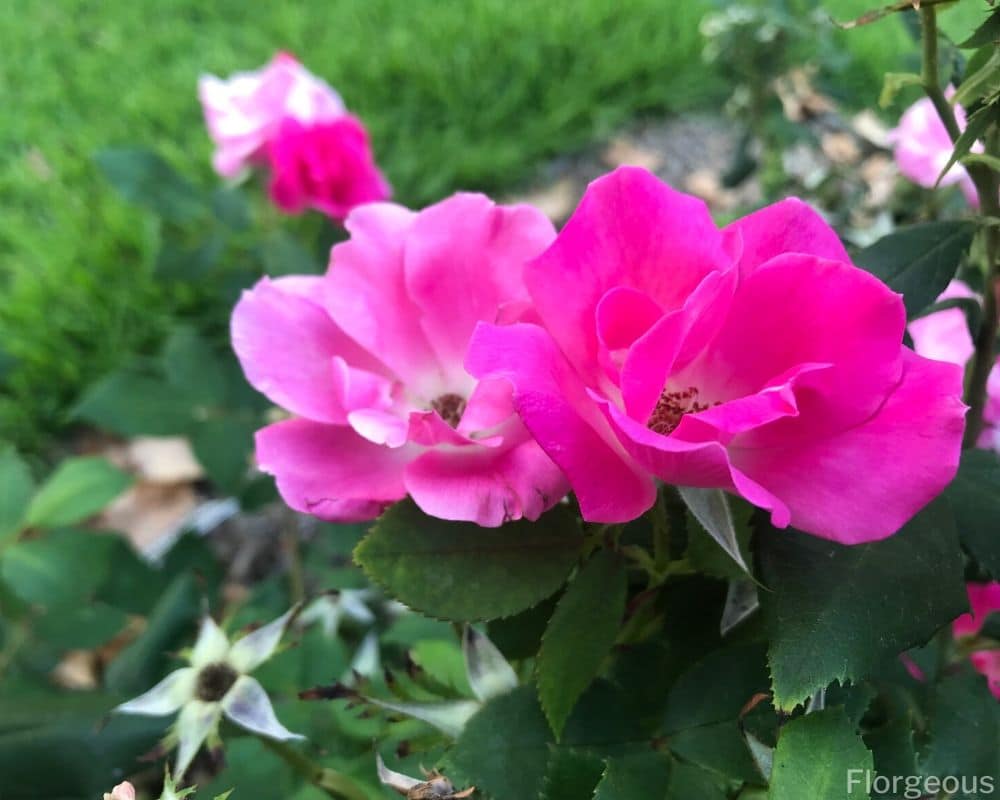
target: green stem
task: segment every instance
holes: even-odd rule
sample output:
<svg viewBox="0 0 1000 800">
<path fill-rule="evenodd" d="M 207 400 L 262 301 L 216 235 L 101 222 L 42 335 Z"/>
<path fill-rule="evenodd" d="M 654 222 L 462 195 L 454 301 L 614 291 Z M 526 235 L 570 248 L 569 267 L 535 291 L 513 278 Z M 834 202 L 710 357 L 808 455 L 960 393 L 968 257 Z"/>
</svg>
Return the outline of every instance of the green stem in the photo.
<svg viewBox="0 0 1000 800">
<path fill-rule="evenodd" d="M 369 800 L 369 794 L 350 778 L 332 769 L 321 766 L 312 761 L 301 752 L 285 742 L 259 736 L 260 741 L 269 749 L 280 757 L 301 776 L 336 800 Z"/>
<path fill-rule="evenodd" d="M 987 225 L 983 229 L 986 258 L 982 319 L 974 340 L 975 348 L 966 391 L 966 400 L 969 408 L 963 445 L 967 448 L 975 446 L 983 428 L 983 416 L 987 399 L 987 382 L 996 360 L 995 346 L 1000 320 L 997 292 L 1000 287 L 1000 229 Z M 922 26 L 923 52 L 922 80 L 925 91 L 935 108 L 953 142 L 957 141 L 961 133 L 954 112 L 939 83 L 938 70 L 938 35 L 936 9 L 933 5 L 924 5 L 920 10 Z M 967 164 L 966 168 L 975 186 L 979 200 L 981 213 L 986 217 L 1000 216 L 997 175 L 985 164 Z M 1000 151 L 1000 141 L 995 130 L 987 139 L 985 152 L 995 155 Z"/>
<path fill-rule="evenodd" d="M 658 493 L 656 501 L 650 513 L 653 530 L 654 562 L 657 573 L 661 573 L 665 571 L 670 561 L 670 526 L 665 504 L 665 500 L 662 493 Z"/>
</svg>

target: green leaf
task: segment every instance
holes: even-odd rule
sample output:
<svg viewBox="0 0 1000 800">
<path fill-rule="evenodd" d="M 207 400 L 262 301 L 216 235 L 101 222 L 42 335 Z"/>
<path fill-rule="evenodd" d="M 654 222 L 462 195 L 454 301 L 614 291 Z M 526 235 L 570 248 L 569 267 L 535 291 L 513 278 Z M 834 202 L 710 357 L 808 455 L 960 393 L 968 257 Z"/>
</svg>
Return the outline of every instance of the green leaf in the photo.
<svg viewBox="0 0 1000 800">
<path fill-rule="evenodd" d="M 85 520 L 103 508 L 131 484 L 131 478 L 101 457 L 79 457 L 65 460 L 45 482 L 31 500 L 25 520 L 28 525 L 42 527 L 55 527 L 68 525 Z"/>
<path fill-rule="evenodd" d="M 229 228 L 242 231 L 248 229 L 251 223 L 250 208 L 247 196 L 239 187 L 218 187 L 212 192 L 211 201 L 212 207 L 217 219 Z"/>
<path fill-rule="evenodd" d="M 521 687 L 490 701 L 468 722 L 448 758 L 459 773 L 480 790 L 496 800 L 521 800 L 538 797 L 547 771 L 551 733 L 532 687 Z"/>
<path fill-rule="evenodd" d="M 774 754 L 769 800 L 844 800 L 848 798 L 868 798 L 866 777 L 870 776 L 873 768 L 872 757 L 841 708 L 834 708 L 806 715 L 793 720 L 782 728 Z"/>
<path fill-rule="evenodd" d="M 944 492 L 951 502 L 960 540 L 965 548 L 982 568 L 996 579 L 1000 579 L 1000 538 L 997 534 L 997 521 L 1000 517 L 1000 460 L 993 451 L 976 449 L 963 452 L 957 476 Z"/>
<path fill-rule="evenodd" d="M 671 764 L 666 755 L 653 751 L 624 756 L 609 760 L 603 776 L 594 793 L 593 800 L 657 800 L 664 797 L 671 772 Z"/>
<path fill-rule="evenodd" d="M 215 230 L 193 246 L 171 239 L 162 242 L 156 256 L 154 272 L 157 277 L 171 281 L 187 281 L 192 282 L 201 279 L 216 266 L 225 250 L 227 240 L 223 231 Z"/>
<path fill-rule="evenodd" d="M 600 550 L 584 564 L 559 601 L 543 636 L 537 662 L 538 690 L 541 704 L 554 733 L 558 739 L 576 701 L 597 675 L 616 638 L 624 614 L 627 585 L 624 563 L 618 555 L 608 550 Z"/>
<path fill-rule="evenodd" d="M 106 430 L 126 436 L 149 435 L 175 435 L 185 433 L 191 424 L 193 409 L 163 380 L 126 368 L 109 374 L 88 388 L 74 410 L 74 415 Z"/>
<path fill-rule="evenodd" d="M 995 10 L 987 16 L 986 20 L 975 30 L 971 36 L 957 46 L 961 48 L 966 49 L 973 49 L 996 43 L 1000 40 L 1000 10 Z"/>
<path fill-rule="evenodd" d="M 991 96 L 1000 91 L 1000 48 L 994 48 L 990 58 L 971 75 L 966 75 L 951 101 L 957 105 L 968 107 L 981 98 Z"/>
<path fill-rule="evenodd" d="M 24 517 L 34 490 L 34 482 L 28 467 L 13 448 L 0 449 L 0 547 L 11 536 L 17 533 L 23 525 Z"/>
<path fill-rule="evenodd" d="M 160 718 L 118 716 L 107 719 L 107 712 L 116 701 L 104 697 L 102 711 L 87 714 L 64 710 L 60 717 L 49 723 L 0 735 L 0 786 L 4 787 L 3 800 L 87 800 L 100 797 L 125 775 L 142 768 L 138 759 L 152 748 L 164 731 L 164 721 Z"/>
<path fill-rule="evenodd" d="M 191 443 L 195 455 L 217 487 L 226 493 L 234 494 L 239 491 L 247 476 L 254 445 L 253 435 L 258 426 L 255 422 L 241 419 L 231 416 L 226 416 L 197 423 L 192 430 Z"/>
<path fill-rule="evenodd" d="M 219 406 L 225 404 L 227 392 L 227 383 L 220 359 L 213 351 L 211 345 L 203 339 L 195 329 L 189 326 L 179 326 L 169 336 L 163 350 L 164 372 L 168 383 L 198 403 L 207 406 Z"/>
<path fill-rule="evenodd" d="M 193 633 L 200 614 L 200 603 L 194 575 L 188 571 L 177 576 L 166 589 L 148 619 L 146 628 L 141 636 L 118 655 L 107 668 L 105 676 L 105 685 L 112 690 L 126 696 L 136 695 L 154 685 L 163 675 L 169 665 L 168 653 L 190 643 L 189 638 Z"/>
<path fill-rule="evenodd" d="M 944 290 L 955 274 L 974 237 L 976 225 L 968 221 L 943 221 L 917 224 L 899 229 L 857 253 L 855 259 L 856 263 L 881 279 L 893 290 L 902 293 L 908 318 L 913 316 L 932 303 Z"/>
<path fill-rule="evenodd" d="M 101 602 L 92 602 L 82 606 L 58 609 L 41 616 L 35 623 L 35 628 L 39 637 L 49 644 L 53 645 L 60 651 L 75 649 L 92 649 L 108 641 L 123 629 L 128 620 L 125 612 Z"/>
<path fill-rule="evenodd" d="M 791 530 L 776 530 L 765 523 L 758 532 L 758 555 L 763 583 L 772 590 L 761 593 L 761 604 L 770 644 L 769 655 L 775 704 L 787 710 L 836 680 L 842 683 L 863 679 L 884 659 L 924 642 L 967 608 L 963 562 L 947 500 L 937 499 L 911 520 L 900 532 L 883 541 L 849 547 Z"/>
<path fill-rule="evenodd" d="M 534 606 L 513 616 L 490 621 L 487 626 L 488 636 L 509 660 L 523 659 L 535 656 L 540 648 L 542 637 L 555 608 L 560 595 L 556 594 Z"/>
<path fill-rule="evenodd" d="M 422 513 L 412 501 L 402 501 L 385 512 L 355 551 L 355 559 L 369 577 L 406 605 L 431 616 L 458 621 L 474 621 L 509 616 L 530 607 L 557 590 L 576 562 L 584 542 L 578 525 L 567 510 L 558 506 L 536 522 L 515 521 L 496 528 L 483 528 L 472 523 L 444 521 Z"/>
<path fill-rule="evenodd" d="M 935 184 L 936 187 L 945 175 L 958 160 L 964 158 L 970 151 L 975 142 L 981 139 L 989 126 L 997 121 L 1000 110 L 993 106 L 984 106 L 971 115 L 968 120 L 966 128 L 961 133 L 955 143 L 954 150 L 937 177 Z"/>
<path fill-rule="evenodd" d="M 712 775 L 696 765 L 675 761 L 672 766 L 669 785 L 667 789 L 666 800 L 690 800 L 694 798 L 701 800 L 726 800 L 726 794 Z"/>
<path fill-rule="evenodd" d="M 592 797 L 597 786 L 601 780 L 605 765 L 601 759 L 589 753 L 580 752 L 567 748 L 554 748 L 550 758 L 541 794 L 539 800 L 581 800 Z"/>
<path fill-rule="evenodd" d="M 920 75 L 916 73 L 896 73 L 890 72 L 884 76 L 882 89 L 878 99 L 878 105 L 884 109 L 889 107 L 893 102 L 900 91 L 909 85 L 922 85 L 922 79 Z"/>
<path fill-rule="evenodd" d="M 182 177 L 161 157 L 148 150 L 128 148 L 102 150 L 94 158 L 106 178 L 127 201 L 145 207 L 166 219 L 176 222 L 184 222 L 204 212 L 205 204 L 195 187 Z"/>
<path fill-rule="evenodd" d="M 931 699 L 927 722 L 930 740 L 920 764 L 923 774 L 942 778 L 948 776 L 1000 776 L 1000 705 L 991 696 L 984 678 L 970 670 L 946 677 L 937 685 Z"/>
<path fill-rule="evenodd" d="M 299 274 L 315 274 L 321 272 L 321 266 L 307 249 L 303 247 L 297 240 L 284 231 L 276 230 L 264 241 L 259 253 L 265 271 L 269 276 L 276 277 Z"/>
<path fill-rule="evenodd" d="M 107 558 L 110 535 L 84 531 L 58 530 L 41 537 L 15 543 L 4 552 L 0 561 L 0 573 L 4 581 L 17 596 L 26 602 L 52 607 L 86 598 L 101 584 L 107 574 L 108 562 Z"/>
</svg>

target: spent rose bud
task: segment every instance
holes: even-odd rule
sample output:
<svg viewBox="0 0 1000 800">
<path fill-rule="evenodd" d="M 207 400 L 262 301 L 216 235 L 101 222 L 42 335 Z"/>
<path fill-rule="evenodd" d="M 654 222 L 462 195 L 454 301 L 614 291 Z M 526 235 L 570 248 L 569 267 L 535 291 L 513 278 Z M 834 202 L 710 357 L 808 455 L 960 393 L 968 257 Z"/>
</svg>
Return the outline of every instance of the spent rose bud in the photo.
<svg viewBox="0 0 1000 800">
<path fill-rule="evenodd" d="M 514 410 L 511 385 L 507 380 L 475 379 L 463 366 L 469 342 L 478 322 L 503 322 L 529 318 L 531 305 L 521 277 L 522 263 L 541 252 L 554 238 L 553 227 L 540 211 L 525 205 L 498 206 L 482 195 L 459 194 L 417 213 L 393 204 L 370 204 L 354 210 L 345 221 L 351 239 L 333 248 L 328 274 L 262 280 L 237 303 L 231 323 L 232 343 L 249 383 L 294 417 L 262 429 L 255 438 L 259 467 L 275 476 L 280 494 L 292 508 L 332 521 L 360 521 L 375 518 L 385 507 L 409 494 L 428 515 L 495 526 L 512 519 L 534 519 L 564 496 L 568 488 L 560 471 L 532 438 Z"/>
<path fill-rule="evenodd" d="M 867 272 L 853 266 L 835 232 L 807 205 L 793 198 L 765 208 L 718 230 L 703 202 L 672 189 L 644 170 L 625 166 L 591 184 L 570 220 L 547 250 L 524 267 L 525 281 L 541 324 L 478 325 L 465 365 L 480 380 L 507 380 L 514 389 L 514 406 L 539 444 L 566 473 L 587 521 L 614 523 L 635 519 L 654 504 L 658 479 L 676 486 L 725 489 L 768 511 L 776 527 L 793 526 L 821 537 L 849 544 L 880 539 L 891 535 L 946 486 L 957 470 L 964 419 L 961 370 L 955 365 L 924 359 L 901 344 L 906 322 L 902 298 Z"/>
<path fill-rule="evenodd" d="M 904 112 L 897 127 L 890 132 L 890 141 L 894 148 L 894 156 L 901 173 L 911 181 L 926 188 L 936 187 L 939 176 L 954 152 L 954 145 L 931 100 L 925 97 L 917 101 Z M 969 204 L 978 208 L 978 198 L 974 184 L 963 166 L 957 163 L 952 165 L 941 179 L 940 186 L 959 185 Z M 966 114 L 961 106 L 955 105 L 954 110 L 959 129 L 965 130 L 966 125 Z M 982 152 L 981 142 L 972 147 L 973 152 Z M 955 92 L 951 87 L 947 93 L 950 97 Z"/>
<path fill-rule="evenodd" d="M 276 206 L 287 213 L 298 213 L 310 206 L 337 220 L 343 220 L 352 208 L 365 203 L 386 200 L 391 194 L 390 187 L 375 164 L 367 132 L 359 120 L 348 114 L 335 119 L 306 124 L 288 116 L 282 121 L 268 145 L 268 161 L 271 171 L 269 193 Z"/>
<path fill-rule="evenodd" d="M 283 52 L 277 54 L 267 66 L 255 71 L 239 72 L 227 79 L 205 74 L 199 78 L 198 91 L 209 133 L 216 146 L 213 162 L 216 171 L 224 177 L 234 177 L 248 167 L 262 163 L 266 160 L 268 144 L 276 134 L 284 119 L 291 118 L 305 124 L 324 122 L 339 118 L 346 113 L 342 99 L 331 87 L 304 68 L 292 55 Z"/>
<path fill-rule="evenodd" d="M 299 735 L 287 730 L 277 719 L 269 698 L 261 684 L 249 674 L 274 654 L 286 629 L 299 610 L 295 607 L 282 616 L 233 642 L 209 616 L 203 619 L 197 639 L 188 656 L 189 665 L 176 670 L 147 692 L 116 707 L 118 713 L 156 716 L 179 713 L 164 743 L 167 749 L 177 746 L 175 775 L 181 779 L 204 742 L 219 744 L 218 726 L 223 716 L 250 732 L 277 740 L 302 739 Z"/>
</svg>

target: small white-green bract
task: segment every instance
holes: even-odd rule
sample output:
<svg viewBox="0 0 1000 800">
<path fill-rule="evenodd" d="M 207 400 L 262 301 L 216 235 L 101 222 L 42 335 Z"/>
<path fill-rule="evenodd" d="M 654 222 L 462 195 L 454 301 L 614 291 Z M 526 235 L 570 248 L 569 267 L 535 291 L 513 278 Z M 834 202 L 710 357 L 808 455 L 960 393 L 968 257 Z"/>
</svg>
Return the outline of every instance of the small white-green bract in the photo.
<svg viewBox="0 0 1000 800">
<path fill-rule="evenodd" d="M 146 693 L 117 707 L 116 712 L 155 716 L 180 712 L 163 743 L 167 748 L 178 747 L 174 773 L 181 777 L 204 742 L 219 744 L 218 725 L 223 715 L 243 728 L 262 736 L 282 740 L 304 738 L 287 730 L 278 720 L 265 690 L 249 673 L 272 656 L 298 608 L 293 608 L 281 617 L 232 643 L 218 625 L 208 616 L 203 619 L 198 637 L 188 656 L 189 665 L 172 672 Z"/>
<path fill-rule="evenodd" d="M 512 690 L 519 684 L 513 669 L 496 646 L 483 634 L 467 625 L 463 637 L 462 648 L 465 659 L 467 678 L 476 699 L 447 700 L 438 702 L 398 702 L 363 696 L 364 700 L 384 709 L 406 715 L 432 725 L 450 738 L 457 739 L 468 721 L 488 700 Z"/>
</svg>

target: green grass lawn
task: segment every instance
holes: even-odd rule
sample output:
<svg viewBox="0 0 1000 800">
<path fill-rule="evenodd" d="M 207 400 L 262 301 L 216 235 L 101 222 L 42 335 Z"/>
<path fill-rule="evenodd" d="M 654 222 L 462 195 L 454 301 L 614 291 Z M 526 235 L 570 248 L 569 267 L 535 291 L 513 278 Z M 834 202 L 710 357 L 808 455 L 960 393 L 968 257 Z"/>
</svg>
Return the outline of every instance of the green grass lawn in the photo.
<svg viewBox="0 0 1000 800">
<path fill-rule="evenodd" d="M 93 152 L 110 145 L 139 145 L 158 150 L 182 173 L 210 187 L 209 148 L 195 94 L 196 77 L 203 70 L 219 74 L 259 66 L 279 47 L 295 52 L 312 70 L 329 80 L 371 128 L 377 153 L 402 202 L 423 205 L 459 187 L 500 191 L 522 180 L 547 157 L 585 145 L 638 114 L 717 104 L 726 89 L 701 66 L 698 24 L 711 0 L 305 0 L 295 3 L 177 0 L 2 0 L 4 54 L 0 59 L 0 198 L 0 436 L 29 445 L 66 423 L 66 410 L 81 388 L 134 352 L 152 349 L 172 323 L 175 299 L 152 278 L 151 257 L 157 233 L 148 216 L 118 199 L 104 184 L 92 161 Z M 838 88 L 864 102 L 877 94 L 881 72 L 902 69 L 913 46 L 897 19 L 842 37 L 849 48 Z M 846 16 L 870 2 L 830 0 L 838 16 Z"/>
</svg>

